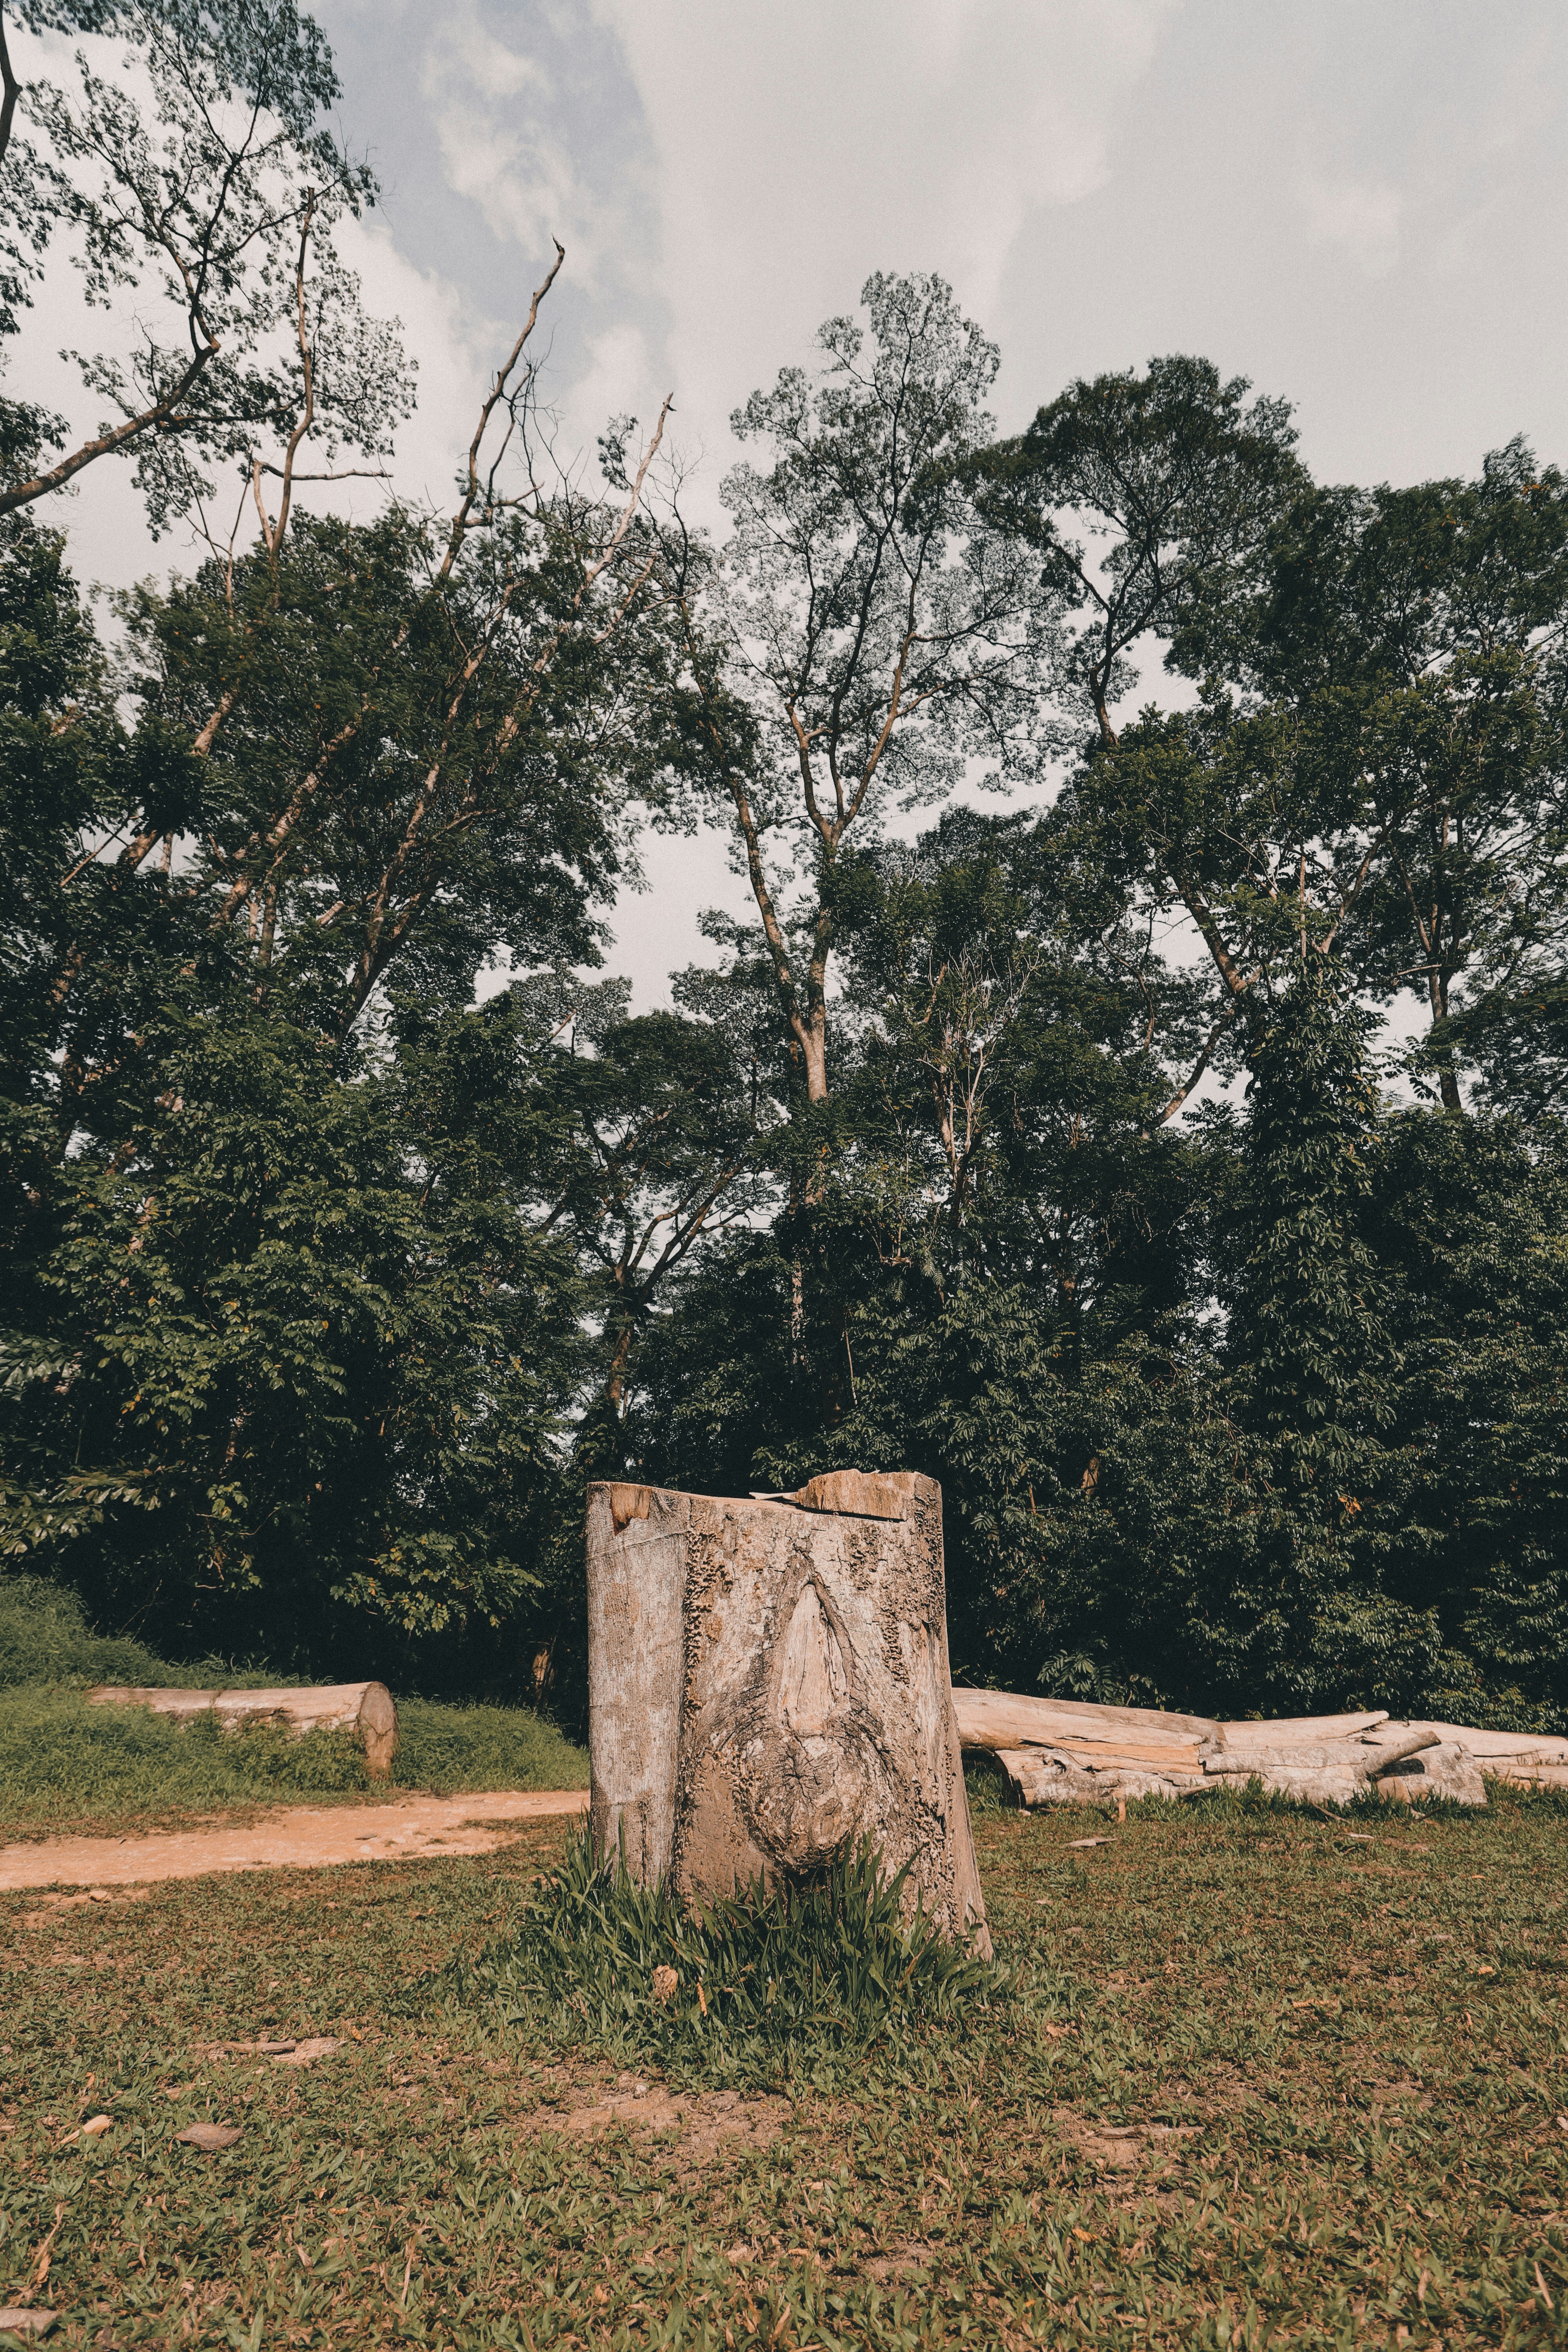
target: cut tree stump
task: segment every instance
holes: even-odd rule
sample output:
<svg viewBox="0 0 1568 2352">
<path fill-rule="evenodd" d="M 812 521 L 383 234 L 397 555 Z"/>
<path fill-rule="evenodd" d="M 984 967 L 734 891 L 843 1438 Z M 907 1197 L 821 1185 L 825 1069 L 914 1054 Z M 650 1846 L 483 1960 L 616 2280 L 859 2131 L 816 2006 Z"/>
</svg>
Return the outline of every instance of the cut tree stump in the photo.
<svg viewBox="0 0 1568 2352">
<path fill-rule="evenodd" d="M 972 1839 L 949 1673 L 940 1486 L 920 1475 L 844 1472 L 815 1478 L 792 1497 L 718 1498 L 623 1483 L 589 1486 L 587 1539 L 592 1835 L 603 1852 L 620 1850 L 639 1885 L 668 1878 L 683 1901 L 707 1901 L 761 1879 L 768 1885 L 808 1881 L 847 1847 L 869 1837 L 890 1874 L 907 1866 L 906 1910 L 919 1903 L 942 1932 L 991 1952 Z"/>
<path fill-rule="evenodd" d="M 100 1685 L 87 1691 L 88 1703 L 97 1706 L 134 1706 L 188 1720 L 209 1713 L 229 1731 L 271 1725 L 300 1737 L 314 1730 L 342 1730 L 355 1738 L 363 1748 L 367 1771 L 378 1777 L 389 1773 L 397 1740 L 397 1709 L 384 1683 L 372 1681 L 343 1685 L 268 1690 L 192 1690 Z"/>
</svg>

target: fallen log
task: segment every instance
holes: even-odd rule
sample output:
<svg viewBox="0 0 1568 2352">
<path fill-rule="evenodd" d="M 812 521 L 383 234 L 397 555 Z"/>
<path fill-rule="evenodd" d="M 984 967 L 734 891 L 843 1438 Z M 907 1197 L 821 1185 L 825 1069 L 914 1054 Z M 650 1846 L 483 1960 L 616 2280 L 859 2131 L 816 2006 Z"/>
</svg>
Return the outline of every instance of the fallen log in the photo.
<svg viewBox="0 0 1568 2352">
<path fill-rule="evenodd" d="M 387 1686 L 377 1680 L 343 1685 L 262 1690 L 187 1690 L 124 1686 L 96 1686 L 85 1694 L 93 1706 L 133 1706 L 184 1720 L 209 1714 L 227 1731 L 272 1726 L 298 1738 L 315 1730 L 342 1730 L 356 1738 L 363 1749 L 367 1771 L 379 1777 L 390 1771 L 397 1738 L 396 1708 Z"/>
<path fill-rule="evenodd" d="M 1066 1701 L 955 1686 L 952 1695 L 961 1744 L 966 1748 L 983 1750 L 1090 1741 L 1126 1753 L 1130 1745 L 1138 1749 L 1181 1747 L 1219 1739 L 1222 1727 L 1213 1720 L 1183 1714 Z"/>
<path fill-rule="evenodd" d="M 1030 1809 L 1049 1803 L 1098 1804 L 1151 1795 L 1174 1799 L 1212 1794 L 1220 1784 L 1194 1771 L 1154 1769 L 1136 1762 L 1104 1762 L 1091 1767 L 1065 1751 L 1038 1747 L 989 1750 L 1017 1790 L 1022 1802 Z"/>
<path fill-rule="evenodd" d="M 1286 1738 L 1267 1747 L 1260 1743 L 1249 1753 L 1226 1749 L 1204 1759 L 1203 1769 L 1208 1774 L 1236 1777 L 1262 1776 L 1283 1770 L 1302 1771 L 1345 1769 L 1358 1773 L 1365 1780 L 1400 1761 L 1440 1744 L 1435 1729 L 1424 1727 L 1396 1727 L 1399 1736 L 1384 1743 L 1363 1740 L 1311 1741 Z"/>
<path fill-rule="evenodd" d="M 1385 1798 L 1411 1804 L 1435 1795 L 1474 1807 L 1485 1807 L 1487 1799 L 1481 1766 L 1455 1743 L 1440 1741 L 1424 1750 L 1374 1769 L 1373 1787 Z"/>
<path fill-rule="evenodd" d="M 1516 1758 L 1493 1761 L 1475 1759 L 1477 1771 L 1490 1772 L 1494 1778 L 1522 1785 L 1568 1790 L 1568 1763 L 1534 1763 L 1526 1759 Z"/>
<path fill-rule="evenodd" d="M 1387 1711 L 1378 1710 L 1305 1718 L 1251 1719 L 1222 1722 L 1216 1727 L 1226 1747 L 1239 1750 L 1250 1745 L 1276 1746 L 1281 1743 L 1330 1741 L 1354 1737 L 1389 1722 Z"/>
<path fill-rule="evenodd" d="M 1546 1734 L 1500 1732 L 1434 1722 L 1428 1726 L 1445 1742 L 1458 1746 L 1465 1753 L 1485 1762 L 1489 1769 L 1507 1761 L 1560 1765 L 1568 1764 L 1568 1738 Z"/>
</svg>

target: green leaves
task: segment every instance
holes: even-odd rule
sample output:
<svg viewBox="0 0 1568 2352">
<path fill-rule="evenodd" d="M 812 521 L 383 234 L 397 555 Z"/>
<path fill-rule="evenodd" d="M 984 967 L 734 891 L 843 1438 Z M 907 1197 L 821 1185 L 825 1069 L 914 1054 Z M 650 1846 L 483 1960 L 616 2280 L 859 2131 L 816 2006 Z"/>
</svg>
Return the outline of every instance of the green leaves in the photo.
<svg viewBox="0 0 1568 2352">
<path fill-rule="evenodd" d="M 396 1080 L 339 1081 L 321 1048 L 280 1024 L 254 1018 L 229 1025 L 170 1024 L 159 1044 L 169 1103 L 136 1131 L 134 1165 L 79 1159 L 57 1185 L 57 1238 L 21 1307 L 41 1336 L 16 1334 L 8 1346 L 6 1517 L 12 1544 L 83 1580 L 100 1603 L 121 1610 L 161 1591 L 163 1625 L 231 1648 L 251 1639 L 279 1659 L 328 1654 L 334 1626 L 365 1616 L 413 1635 L 509 1610 L 530 1581 L 518 1538 L 540 1489 L 552 1491 L 552 1436 L 569 1393 L 574 1275 L 558 1246 L 536 1242 L 472 1168 L 448 1167 L 439 1186 L 422 1182 L 401 1151 Z"/>
</svg>

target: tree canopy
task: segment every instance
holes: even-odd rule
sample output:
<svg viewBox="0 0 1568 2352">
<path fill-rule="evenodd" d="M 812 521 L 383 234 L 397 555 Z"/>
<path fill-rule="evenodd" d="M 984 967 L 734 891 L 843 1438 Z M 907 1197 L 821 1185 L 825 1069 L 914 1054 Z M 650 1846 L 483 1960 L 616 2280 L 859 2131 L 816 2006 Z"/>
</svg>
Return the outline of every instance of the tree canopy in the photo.
<svg viewBox="0 0 1568 2352">
<path fill-rule="evenodd" d="M 0 1533 L 10 1567 L 74 1586 L 103 1624 L 200 1651 L 581 1707 L 583 1487 L 605 1474 L 745 1493 L 852 1463 L 914 1467 L 942 1482 L 955 1671 L 1016 1688 L 1238 1712 L 1375 1705 L 1526 1726 L 1568 1723 L 1567 485 L 1519 438 L 1458 479 L 1395 488 L 1315 483 L 1284 401 L 1182 353 L 1066 387 L 1006 439 L 988 413 L 998 353 L 940 278 L 883 276 L 735 412 L 727 532 L 710 540 L 684 517 L 666 425 L 608 425 L 597 478 L 551 471 L 533 355 L 559 248 L 454 460 L 450 506 L 342 513 L 331 480 L 380 468 L 416 383 L 391 327 L 367 320 L 333 236 L 374 186 L 323 129 L 337 87 L 319 28 L 282 0 L 11 0 L 0 322 L 16 358 L 0 415 Z M 751 889 L 755 919 L 704 918 L 713 953 L 642 1010 L 612 970 L 613 910 L 647 828 L 715 828 Z M 81 441 L 26 397 L 28 290 L 65 257 L 92 294 L 162 304 L 164 325 L 83 362 L 109 422 Z M 179 532 L 184 566 L 100 620 L 72 578 L 59 491 L 134 467 L 152 533 Z"/>
</svg>

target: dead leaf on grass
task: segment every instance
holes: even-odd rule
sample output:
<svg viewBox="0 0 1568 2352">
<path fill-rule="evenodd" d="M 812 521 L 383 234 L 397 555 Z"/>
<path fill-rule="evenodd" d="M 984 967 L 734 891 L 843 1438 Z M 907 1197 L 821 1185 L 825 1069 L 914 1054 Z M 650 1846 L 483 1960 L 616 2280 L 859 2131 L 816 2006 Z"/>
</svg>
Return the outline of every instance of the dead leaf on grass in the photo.
<svg viewBox="0 0 1568 2352">
<path fill-rule="evenodd" d="M 282 2064 L 303 2065 L 333 2053 L 342 2046 L 342 2037 L 312 2036 L 297 2039 L 270 2038 L 215 2043 L 201 2050 L 197 2055 L 208 2061 L 238 2056 L 260 2056 Z"/>
<path fill-rule="evenodd" d="M 76 2141 L 98 2137 L 111 2128 L 112 2118 L 108 2115 L 100 2113 L 89 2119 L 58 2144 L 61 2148 Z"/>
<path fill-rule="evenodd" d="M 50 1924 L 65 1912 L 96 1906 L 147 1901 L 153 1891 L 149 1885 L 138 1885 L 114 1889 L 95 1888 L 70 1893 L 47 1892 L 39 1897 L 38 1907 L 20 1914 L 20 1925 L 35 1930 Z"/>
<path fill-rule="evenodd" d="M 862 2261 L 861 2268 L 866 2274 L 879 2284 L 900 2279 L 914 2272 L 923 2272 L 930 2269 L 938 2250 L 931 2242 L 919 2240 L 905 2241 L 897 2247 Z"/>
<path fill-rule="evenodd" d="M 1066 2109 L 1057 2111 L 1055 2119 L 1063 2138 L 1102 2171 L 1134 2170 L 1151 2155 L 1161 2151 L 1170 2144 L 1198 2137 L 1198 2126 L 1176 2126 L 1157 2123 L 1121 2126 L 1101 2124 Z"/>
<path fill-rule="evenodd" d="M 316 2036 L 299 2041 L 288 2051 L 276 2053 L 275 2063 L 285 2065 L 300 2066 L 310 2064 L 318 2059 L 332 2054 L 343 2045 L 340 2037 Z"/>
<path fill-rule="evenodd" d="M 176 2142 L 189 2145 L 205 2153 L 216 2153 L 233 2146 L 243 2135 L 238 2127 L 197 2121 L 175 2136 Z"/>
</svg>

